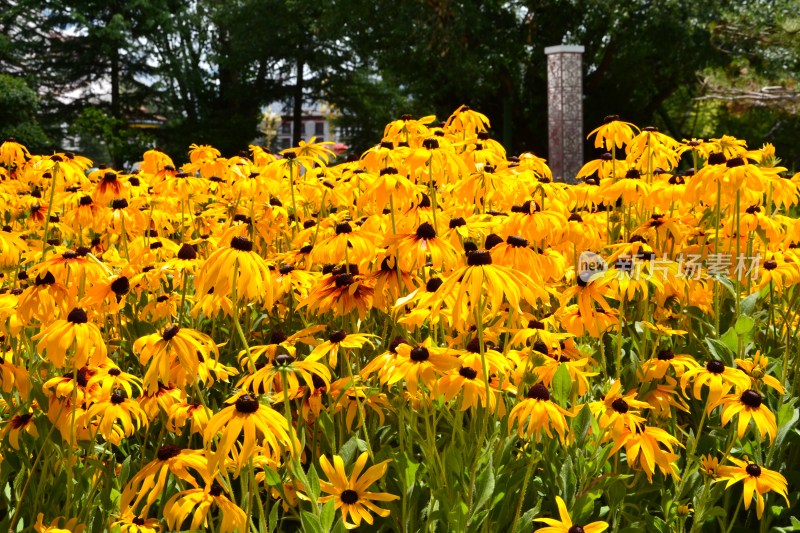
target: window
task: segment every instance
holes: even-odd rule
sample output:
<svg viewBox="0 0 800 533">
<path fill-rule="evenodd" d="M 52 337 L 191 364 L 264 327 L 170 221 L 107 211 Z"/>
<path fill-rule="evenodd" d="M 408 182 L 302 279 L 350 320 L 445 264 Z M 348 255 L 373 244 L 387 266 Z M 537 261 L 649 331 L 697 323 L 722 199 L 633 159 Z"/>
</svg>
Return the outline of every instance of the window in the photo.
<svg viewBox="0 0 800 533">
<path fill-rule="evenodd" d="M 283 121 L 281 125 L 281 134 L 286 135 L 290 135 L 291 133 L 291 123 L 287 121 Z"/>
<path fill-rule="evenodd" d="M 325 132 L 325 123 L 320 121 L 316 122 L 315 121 L 314 130 L 314 135 L 318 137 L 320 137 L 324 136 Z"/>
</svg>

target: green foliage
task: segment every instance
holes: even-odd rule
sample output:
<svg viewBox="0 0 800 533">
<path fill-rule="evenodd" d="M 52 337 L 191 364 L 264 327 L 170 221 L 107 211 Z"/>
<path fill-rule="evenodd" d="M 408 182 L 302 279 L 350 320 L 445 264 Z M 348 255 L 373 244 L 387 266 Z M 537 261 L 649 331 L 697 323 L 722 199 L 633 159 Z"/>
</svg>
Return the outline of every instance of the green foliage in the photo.
<svg viewBox="0 0 800 533">
<path fill-rule="evenodd" d="M 36 116 L 38 105 L 38 99 L 35 92 L 20 78 L 0 73 L 0 140 L 9 137 L 14 137 L 27 146 L 34 150 L 41 150 L 49 145 L 49 140 L 37 121 Z"/>
</svg>

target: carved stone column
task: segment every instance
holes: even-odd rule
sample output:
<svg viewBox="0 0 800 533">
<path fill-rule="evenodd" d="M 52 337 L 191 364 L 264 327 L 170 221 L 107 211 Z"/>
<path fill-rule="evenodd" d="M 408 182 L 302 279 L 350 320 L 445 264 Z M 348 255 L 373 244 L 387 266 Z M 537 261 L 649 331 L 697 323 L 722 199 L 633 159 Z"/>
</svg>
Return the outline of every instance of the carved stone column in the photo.
<svg viewBox="0 0 800 533">
<path fill-rule="evenodd" d="M 583 46 L 567 45 L 546 47 L 548 78 L 548 109 L 549 153 L 548 162 L 555 179 L 572 182 L 583 163 L 583 145 L 584 141 L 583 120 L 583 96 L 582 89 L 583 75 L 582 62 Z"/>
</svg>

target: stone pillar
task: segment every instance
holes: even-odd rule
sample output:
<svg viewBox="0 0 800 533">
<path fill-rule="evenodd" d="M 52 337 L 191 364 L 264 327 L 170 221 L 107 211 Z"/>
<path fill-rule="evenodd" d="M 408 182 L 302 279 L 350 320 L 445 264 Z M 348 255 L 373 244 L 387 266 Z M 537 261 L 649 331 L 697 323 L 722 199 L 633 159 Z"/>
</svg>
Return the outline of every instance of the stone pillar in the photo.
<svg viewBox="0 0 800 533">
<path fill-rule="evenodd" d="M 583 98 L 582 87 L 583 77 L 582 62 L 583 46 L 569 45 L 546 47 L 548 78 L 548 108 L 549 152 L 548 162 L 555 179 L 572 182 L 583 163 L 583 145 L 584 141 L 583 120 Z"/>
</svg>

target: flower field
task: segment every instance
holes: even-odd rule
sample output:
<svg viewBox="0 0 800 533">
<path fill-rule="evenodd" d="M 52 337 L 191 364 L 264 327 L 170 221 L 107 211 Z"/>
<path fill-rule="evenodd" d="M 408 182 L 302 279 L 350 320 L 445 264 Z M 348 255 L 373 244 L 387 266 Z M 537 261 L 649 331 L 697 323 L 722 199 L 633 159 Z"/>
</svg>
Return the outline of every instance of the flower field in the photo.
<svg viewBox="0 0 800 533">
<path fill-rule="evenodd" d="M 103 531 L 326 532 L 357 528 L 363 531 L 719 532 L 799 530 L 800 437 L 797 399 L 800 386 L 800 173 L 792 177 L 768 144 L 757 150 L 734 138 L 681 140 L 610 117 L 590 135 L 598 156 L 582 168 L 574 184 L 554 181 L 546 161 L 528 152 L 513 157 L 489 135 L 487 117 L 463 105 L 444 122 L 407 116 L 387 125 L 381 142 L 362 155 L 336 165 L 329 144 L 313 140 L 275 155 L 257 146 L 228 159 L 213 147 L 192 145 L 182 166 L 157 149 L 147 151 L 134 172 L 117 171 L 71 153 L 35 155 L 12 139 L 0 145 L 0 190 L 3 218 L 0 234 L 0 394 L 0 528 L 4 531 Z"/>
</svg>

